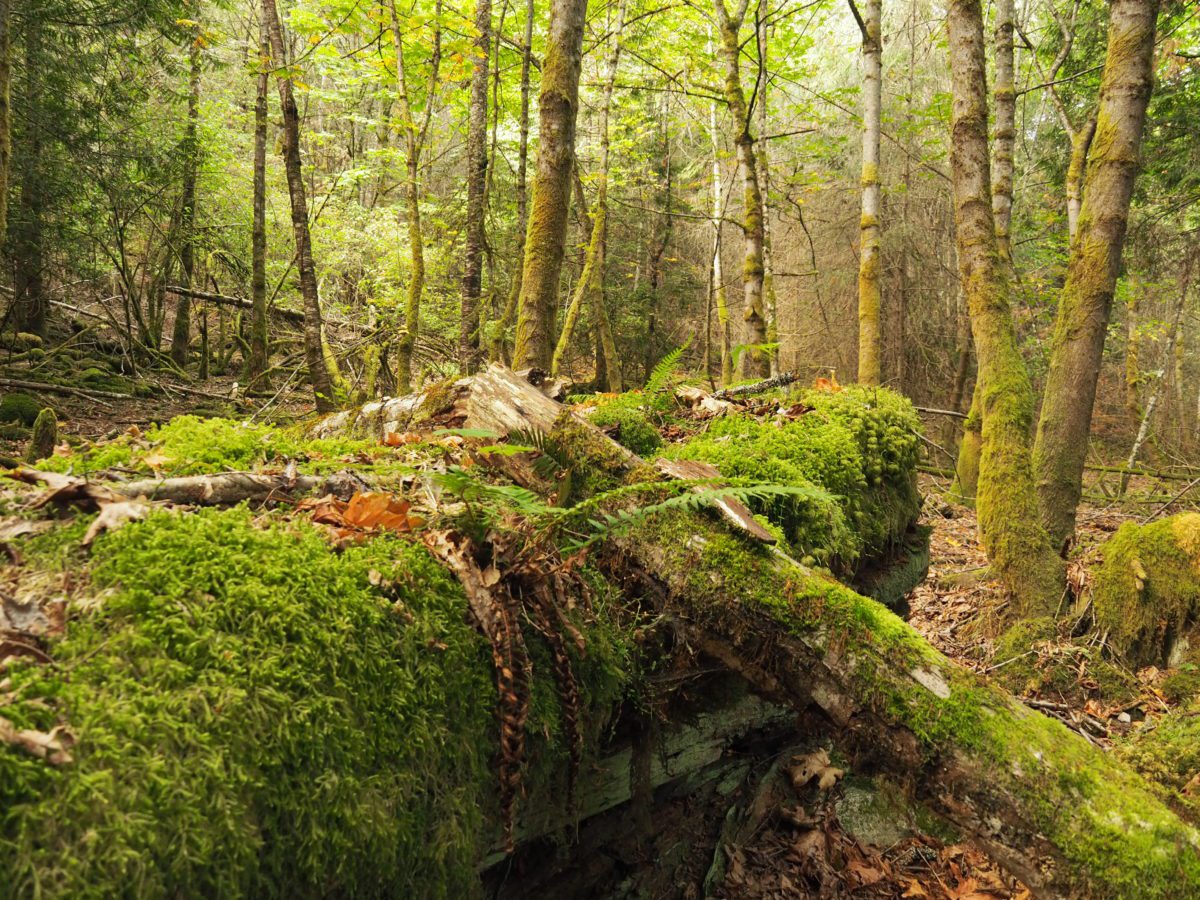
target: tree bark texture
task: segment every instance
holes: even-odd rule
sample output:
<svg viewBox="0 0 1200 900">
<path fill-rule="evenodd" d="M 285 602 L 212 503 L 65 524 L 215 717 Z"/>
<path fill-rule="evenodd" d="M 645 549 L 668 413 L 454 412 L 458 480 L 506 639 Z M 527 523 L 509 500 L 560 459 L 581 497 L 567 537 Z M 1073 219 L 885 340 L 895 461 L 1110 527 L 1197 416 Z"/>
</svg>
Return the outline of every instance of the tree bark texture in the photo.
<svg viewBox="0 0 1200 900">
<path fill-rule="evenodd" d="M 266 147 L 267 141 L 270 40 L 264 16 L 260 19 L 260 70 L 257 81 L 253 154 L 253 203 L 251 295 L 252 311 L 247 372 L 249 384 L 256 388 L 266 388 L 265 376 L 269 363 L 268 309 L 266 275 L 266 230 L 265 219 L 266 197 Z"/>
<path fill-rule="evenodd" d="M 24 35 L 25 89 L 23 100 L 23 111 L 27 126 L 18 161 L 18 208 L 14 223 L 10 253 L 14 268 L 14 296 L 13 319 L 17 331 L 45 336 L 48 322 L 49 300 L 45 292 L 44 276 L 45 226 L 42 209 L 45 201 L 46 172 L 45 141 L 37 122 L 43 114 L 43 86 L 40 75 L 41 67 L 45 64 L 43 34 L 40 25 L 27 22 Z"/>
<path fill-rule="evenodd" d="M 294 96 L 291 75 L 285 72 L 277 78 L 282 111 L 284 138 L 284 160 L 288 184 L 297 263 L 304 311 L 304 353 L 318 412 L 328 412 L 336 408 L 333 383 L 322 353 L 322 328 L 317 279 L 312 252 L 307 203 L 299 140 L 300 135 L 299 112 Z M 274 61 L 277 66 L 287 66 L 283 35 L 275 0 L 263 0 L 263 14 L 266 20 Z"/>
<path fill-rule="evenodd" d="M 1086 187 L 1051 345 L 1049 367 L 1034 453 L 1042 520 L 1056 546 L 1064 545 L 1073 535 L 1100 366 L 1124 244 L 1147 109 L 1153 85 L 1153 58 L 1158 0 L 1112 0 L 1107 49 L 1094 136 L 1088 156 Z"/>
<path fill-rule="evenodd" d="M 518 317 L 514 364 L 521 368 L 534 366 L 548 370 L 551 365 L 560 274 L 565 250 L 566 232 L 572 186 L 572 176 L 586 0 L 552 0 L 547 48 L 543 62 L 539 106 L 539 150 L 525 244 L 521 293 L 518 302 Z"/>
<path fill-rule="evenodd" d="M 863 113 L 862 140 L 860 246 L 858 285 L 858 380 L 860 384 L 876 385 L 880 383 L 882 276 L 880 209 L 881 191 L 879 166 L 880 154 L 882 65 L 882 0 L 865 0 L 862 18 Z"/>
<path fill-rule="evenodd" d="M 476 0 L 475 19 L 476 33 L 470 91 L 467 146 L 467 191 L 466 234 L 461 292 L 459 348 L 459 365 L 462 372 L 472 373 L 478 365 L 483 248 L 485 241 L 485 197 L 487 178 L 488 75 L 491 38 L 491 0 Z"/>
<path fill-rule="evenodd" d="M 12 116 L 11 99 L 12 43 L 11 0 L 0 0 L 0 249 L 4 248 L 7 242 L 8 197 L 12 164 Z"/>
<path fill-rule="evenodd" d="M 767 327 L 763 302 L 764 248 L 763 203 L 758 176 L 750 109 L 741 83 L 740 64 L 741 45 L 740 34 L 747 12 L 748 0 L 739 0 L 739 5 L 731 15 L 723 0 L 713 0 L 721 42 L 721 52 L 725 65 L 724 93 L 733 120 L 738 171 L 743 188 L 743 218 L 744 248 L 743 273 L 743 316 L 748 347 L 741 357 L 741 376 L 762 378 L 770 376 L 768 355 L 762 348 L 767 342 Z"/>
<path fill-rule="evenodd" d="M 189 49 L 189 81 L 187 115 L 183 150 L 185 167 L 182 181 L 180 261 L 185 287 L 195 287 L 195 250 L 196 236 L 195 215 L 196 193 L 200 149 L 198 133 L 201 59 L 201 37 L 199 24 L 190 28 L 191 42 Z M 190 357 L 191 317 L 190 297 L 182 293 L 178 297 L 172 337 L 171 358 L 182 369 Z"/>
<path fill-rule="evenodd" d="M 960 276 L 967 299 L 978 362 L 978 385 L 981 420 L 981 446 L 977 507 L 984 546 L 993 565 L 1023 613 L 1052 613 L 1062 596 L 1065 574 L 1040 522 L 1030 456 L 1030 435 L 1034 412 L 1034 392 L 1018 345 L 1009 297 L 1009 284 L 998 253 L 991 200 L 987 126 L 988 119 L 983 26 L 980 0 L 953 0 L 949 9 L 949 42 L 953 89 L 951 157 Z"/>
</svg>

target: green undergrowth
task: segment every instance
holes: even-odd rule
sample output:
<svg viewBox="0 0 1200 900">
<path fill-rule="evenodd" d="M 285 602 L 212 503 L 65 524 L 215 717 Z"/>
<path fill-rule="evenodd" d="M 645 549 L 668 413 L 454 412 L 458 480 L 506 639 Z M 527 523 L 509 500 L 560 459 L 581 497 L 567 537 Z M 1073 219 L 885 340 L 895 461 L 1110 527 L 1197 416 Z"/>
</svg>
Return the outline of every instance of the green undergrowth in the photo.
<svg viewBox="0 0 1200 900">
<path fill-rule="evenodd" d="M 660 548 L 659 575 L 687 600 L 693 622 L 727 636 L 733 649 L 745 634 L 752 635 L 753 663 L 768 672 L 787 673 L 794 664 L 745 620 L 756 608 L 776 623 L 784 634 L 802 642 L 854 684 L 849 696 L 840 701 L 836 678 L 824 686 L 816 672 L 821 702 L 859 717 L 864 711 L 911 733 L 926 765 L 975 768 L 975 779 L 988 779 L 999 793 L 1015 795 L 1034 826 L 1088 882 L 1070 895 L 1091 895 L 1098 885 L 1111 897 L 1187 897 L 1200 888 L 1200 834 L 1175 816 L 1142 778 L 1060 724 L 1025 707 L 974 674 L 949 662 L 907 624 L 881 605 L 816 572 L 800 568 L 694 514 L 654 522 L 646 538 Z M 807 675 L 792 673 L 784 684 L 807 682 Z"/>
<path fill-rule="evenodd" d="M 1048 696 L 1081 702 L 1092 698 L 1110 703 L 1132 702 L 1138 696 L 1138 684 L 1133 674 L 1105 657 L 1101 647 L 1086 639 L 1073 639 L 1060 635 L 1055 621 L 1048 616 L 1018 621 L 996 641 L 991 667 L 991 677 L 1013 693 Z"/>
<path fill-rule="evenodd" d="M 165 476 L 180 476 L 285 465 L 289 461 L 296 461 L 298 470 L 305 473 L 321 473 L 342 468 L 385 470 L 396 465 L 397 452 L 373 440 L 342 438 L 310 439 L 293 430 L 235 420 L 184 415 L 148 429 L 144 435 L 122 435 L 112 440 L 82 446 L 65 455 L 56 455 L 40 462 L 38 467 L 50 471 L 88 474 L 116 467 L 147 474 L 156 473 Z M 403 449 L 407 454 L 419 453 L 421 445 L 407 444 Z"/>
<path fill-rule="evenodd" d="M 1163 789 L 1165 795 L 1180 806 L 1193 821 L 1200 821 L 1200 702 L 1194 702 L 1189 705 L 1172 711 L 1127 736 L 1116 744 L 1115 752 L 1118 757 Z"/>
<path fill-rule="evenodd" d="M 1124 524 L 1103 546 L 1103 562 L 1095 574 L 1093 607 L 1098 631 L 1107 635 L 1108 645 L 1115 654 L 1135 665 L 1165 665 L 1175 643 L 1193 624 L 1200 610 L 1200 513 L 1182 513 L 1146 525 Z"/>
<path fill-rule="evenodd" d="M 811 411 L 785 422 L 763 422 L 750 416 L 731 415 L 715 420 L 706 432 L 667 450 L 671 458 L 700 460 L 716 465 L 725 476 L 779 484 L 816 487 L 836 496 L 834 501 L 794 498 L 777 500 L 756 510 L 776 522 L 788 536 L 790 549 L 806 563 L 823 565 L 838 571 L 852 571 L 861 557 L 880 557 L 896 547 L 919 513 L 920 499 L 915 480 L 919 423 L 909 401 L 885 389 L 850 388 L 837 393 L 806 391 L 799 398 Z"/>
<path fill-rule="evenodd" d="M 260 519 L 241 509 L 156 515 L 97 541 L 90 570 L 93 609 L 78 608 L 64 637 L 50 646 L 54 665 L 17 665 L 9 671 L 16 700 L 0 709 L 17 727 L 44 730 L 65 724 L 78 739 L 71 764 L 56 768 L 10 747 L 0 748 L 0 891 L 13 896 L 460 897 L 477 893 L 476 864 L 494 840 L 495 690 L 489 648 L 468 620 L 462 587 L 418 544 L 383 537 L 336 552 L 308 525 Z M 588 652 L 575 660 L 591 745 L 628 685 L 628 643 L 601 606 L 593 620 L 580 617 Z M 532 796 L 561 806 L 566 754 L 547 647 L 528 635 L 536 673 L 528 732 L 533 763 L 525 776 Z M 29 565 L 60 569 L 78 564 L 82 520 L 29 543 Z"/>
<path fill-rule="evenodd" d="M 651 456 L 662 444 L 660 429 L 679 422 L 677 406 L 670 393 L 662 391 L 631 391 L 619 394 L 573 395 L 568 400 L 575 404 L 586 404 L 592 408 L 581 410 L 590 422 L 610 433 L 616 441 L 640 456 Z"/>
</svg>

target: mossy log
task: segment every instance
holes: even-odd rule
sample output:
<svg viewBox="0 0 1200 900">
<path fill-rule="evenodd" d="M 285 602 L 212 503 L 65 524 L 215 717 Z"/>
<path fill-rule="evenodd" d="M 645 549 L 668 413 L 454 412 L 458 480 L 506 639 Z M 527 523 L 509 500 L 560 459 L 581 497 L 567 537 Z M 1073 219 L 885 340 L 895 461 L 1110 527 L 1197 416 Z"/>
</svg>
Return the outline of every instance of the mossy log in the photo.
<svg viewBox="0 0 1200 900">
<path fill-rule="evenodd" d="M 1040 715 L 938 653 L 908 625 L 878 604 L 770 547 L 750 541 L 701 513 L 671 513 L 653 519 L 635 535 L 611 539 L 597 559 L 632 597 L 640 596 L 674 620 L 690 644 L 744 677 L 757 693 L 800 710 L 819 709 L 836 726 L 835 737 L 860 767 L 877 767 L 905 781 L 917 797 L 979 844 L 1038 893 L 1048 896 L 1194 897 L 1200 890 L 1200 834 L 1164 805 L 1139 776 L 1055 722 Z M 590 483 L 648 476 L 648 466 L 577 416 L 501 368 L 494 367 L 471 381 L 458 401 L 466 425 L 501 432 L 538 430 L 552 434 L 559 446 L 570 447 L 577 467 L 591 467 Z M 520 481 L 522 468 L 500 461 Z"/>
</svg>

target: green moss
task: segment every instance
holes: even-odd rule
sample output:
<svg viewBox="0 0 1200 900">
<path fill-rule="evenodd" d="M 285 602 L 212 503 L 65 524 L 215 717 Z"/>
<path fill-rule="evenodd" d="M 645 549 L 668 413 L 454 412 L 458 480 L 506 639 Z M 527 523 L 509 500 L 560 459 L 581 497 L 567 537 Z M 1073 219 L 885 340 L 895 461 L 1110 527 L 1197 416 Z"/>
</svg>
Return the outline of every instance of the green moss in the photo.
<svg viewBox="0 0 1200 900">
<path fill-rule="evenodd" d="M 28 446 L 26 450 L 26 461 L 34 463 L 52 454 L 58 441 L 58 429 L 57 420 L 54 410 L 44 407 L 36 418 Z"/>
<path fill-rule="evenodd" d="M 1188 707 L 1171 712 L 1135 731 L 1119 742 L 1114 749 L 1117 757 L 1150 780 L 1163 788 L 1168 796 L 1185 807 L 1193 818 L 1200 816 L 1200 796 L 1192 796 L 1194 789 L 1185 794 L 1184 790 L 1200 773 L 1200 704 L 1193 703 Z"/>
<path fill-rule="evenodd" d="M 11 748 L 0 748 L 0 880 L 14 896 L 38 892 L 58 896 L 466 896 L 477 892 L 476 865 L 493 837 L 485 822 L 492 800 L 495 695 L 488 647 L 468 621 L 462 588 L 418 545 L 384 537 L 335 554 L 313 529 L 282 524 L 260 529 L 247 509 L 154 516 L 97 541 L 92 579 L 103 600 L 97 611 L 79 616 L 51 651 L 57 665 L 19 667 L 10 673 L 18 699 L 3 710 L 17 726 L 47 730 L 64 722 L 79 739 L 71 765 L 55 768 Z M 588 655 L 577 662 L 592 730 L 623 691 L 628 653 L 617 630 L 580 621 L 588 641 Z M 556 747 L 558 713 L 545 647 L 531 640 L 538 677 L 528 729 L 533 747 L 544 749 L 534 796 L 560 796 L 562 784 L 546 772 L 566 752 Z M 70 545 L 62 533 L 53 542 L 57 553 Z"/>
<path fill-rule="evenodd" d="M 1185 664 L 1165 678 L 1161 686 L 1161 691 L 1164 697 L 1173 704 L 1183 704 L 1200 694 L 1200 668 L 1193 664 Z"/>
<path fill-rule="evenodd" d="M 651 456 L 662 444 L 662 440 L 657 429 L 653 426 L 642 411 L 614 404 L 606 404 L 601 406 L 591 418 L 591 422 L 598 427 L 616 432 L 611 436 L 625 447 L 640 456 Z"/>
<path fill-rule="evenodd" d="M 16 392 L 4 394 L 0 401 L 0 422 L 6 422 L 19 423 L 27 427 L 32 427 L 42 407 L 40 403 L 33 397 L 27 394 Z"/>
<path fill-rule="evenodd" d="M 1200 612 L 1200 514 L 1184 513 L 1141 526 L 1126 522 L 1103 546 L 1104 559 L 1095 576 L 1093 605 L 1098 631 L 1108 634 L 1108 644 L 1116 654 L 1136 666 L 1166 663 L 1175 642 Z"/>
</svg>

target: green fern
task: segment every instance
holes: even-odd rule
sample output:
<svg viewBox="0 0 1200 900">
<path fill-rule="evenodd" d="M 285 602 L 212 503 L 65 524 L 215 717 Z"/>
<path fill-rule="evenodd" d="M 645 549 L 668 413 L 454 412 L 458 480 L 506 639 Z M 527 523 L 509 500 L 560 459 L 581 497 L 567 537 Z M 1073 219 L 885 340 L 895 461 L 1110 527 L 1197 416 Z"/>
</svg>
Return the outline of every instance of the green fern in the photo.
<svg viewBox="0 0 1200 900">
<path fill-rule="evenodd" d="M 692 339 L 689 335 L 688 340 L 682 345 L 667 353 L 651 371 L 645 387 L 645 391 L 652 394 L 660 392 L 666 388 L 675 373 L 684 353 L 691 344 Z"/>
</svg>

